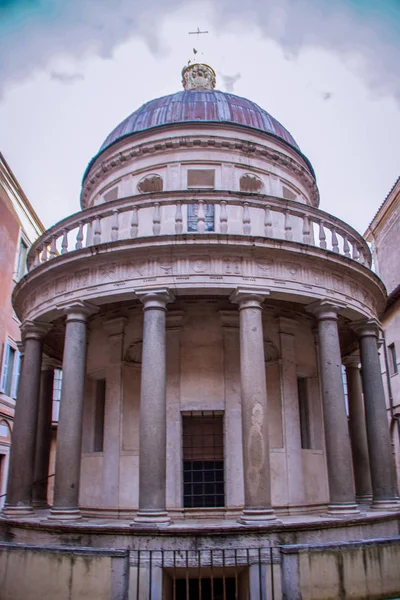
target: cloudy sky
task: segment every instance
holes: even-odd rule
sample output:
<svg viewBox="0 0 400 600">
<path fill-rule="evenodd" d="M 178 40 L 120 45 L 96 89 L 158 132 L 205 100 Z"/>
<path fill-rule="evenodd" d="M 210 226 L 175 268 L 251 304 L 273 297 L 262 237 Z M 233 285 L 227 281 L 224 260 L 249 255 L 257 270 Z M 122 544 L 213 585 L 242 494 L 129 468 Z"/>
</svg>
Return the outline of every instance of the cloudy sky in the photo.
<svg viewBox="0 0 400 600">
<path fill-rule="evenodd" d="M 399 147 L 400 129 L 400 0 L 216 0 L 212 1 L 144 0 L 0 0 L 0 148 L 46 227 L 78 210 L 81 179 L 87 164 L 110 131 L 125 117 L 147 100 L 180 90 L 180 70 L 191 56 L 193 46 L 199 47 L 205 58 L 217 71 L 217 88 L 250 98 L 267 110 L 287 127 L 315 168 L 321 195 L 321 207 L 347 221 L 363 232 L 400 173 Z M 198 41 L 187 32 L 198 27 L 210 31 Z"/>
</svg>

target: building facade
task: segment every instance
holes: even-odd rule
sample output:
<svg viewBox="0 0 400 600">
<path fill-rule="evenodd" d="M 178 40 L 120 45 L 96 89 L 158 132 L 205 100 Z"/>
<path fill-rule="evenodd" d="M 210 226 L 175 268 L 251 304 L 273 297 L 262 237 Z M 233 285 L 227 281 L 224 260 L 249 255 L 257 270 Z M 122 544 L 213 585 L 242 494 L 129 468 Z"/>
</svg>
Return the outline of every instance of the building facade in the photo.
<svg viewBox="0 0 400 600">
<path fill-rule="evenodd" d="M 399 376 L 400 362 L 400 266 L 398 258 L 400 227 L 400 178 L 399 178 L 382 204 L 364 235 L 367 241 L 371 244 L 374 263 L 376 271 L 386 286 L 388 297 L 386 307 L 382 319 L 384 338 L 381 350 L 381 367 L 386 393 L 388 417 L 396 466 L 398 487 L 400 480 L 400 380 Z"/>
<path fill-rule="evenodd" d="M 0 153 L 0 307 L 0 358 L 1 362 L 0 399 L 0 506 L 3 506 L 8 472 L 10 447 L 16 396 L 20 369 L 20 322 L 12 307 L 11 300 L 12 291 L 16 283 L 23 277 L 27 270 L 26 261 L 28 251 L 34 240 L 44 233 L 44 228 L 2 154 Z"/>
<path fill-rule="evenodd" d="M 215 90 L 215 73 L 208 65 L 193 63 L 183 70 L 183 91 L 149 102 L 133 113 L 112 132 L 85 171 L 81 195 L 82 211 L 56 224 L 37 240 L 28 254 L 29 271 L 13 292 L 14 307 L 22 324 L 24 352 L 6 505 L 1 523 L 3 553 L 9 558 L 3 577 L 6 600 L 22 593 L 14 574 L 22 555 L 35 551 L 52 565 L 57 552 L 58 597 L 78 597 L 86 585 L 97 598 L 279 598 L 336 598 L 344 585 L 353 598 L 364 598 L 369 585 L 379 590 L 371 598 L 400 589 L 397 571 L 399 507 L 377 342 L 386 296 L 383 284 L 371 269 L 371 255 L 366 241 L 345 222 L 319 209 L 319 194 L 313 169 L 288 130 L 252 101 Z M 47 510 L 45 485 L 40 500 L 32 488 L 35 473 L 49 473 L 49 412 L 52 400 L 54 362 L 62 362 L 63 380 L 55 463 L 54 501 Z M 54 572 L 41 564 L 47 578 L 29 587 L 29 598 L 50 598 Z M 376 577 L 368 561 L 387 560 L 388 572 Z M 342 363 L 346 367 L 349 413 L 347 417 L 342 378 Z M 333 558 L 332 569 L 321 568 L 328 556 Z M 90 565 L 83 574 L 80 558 Z"/>
</svg>

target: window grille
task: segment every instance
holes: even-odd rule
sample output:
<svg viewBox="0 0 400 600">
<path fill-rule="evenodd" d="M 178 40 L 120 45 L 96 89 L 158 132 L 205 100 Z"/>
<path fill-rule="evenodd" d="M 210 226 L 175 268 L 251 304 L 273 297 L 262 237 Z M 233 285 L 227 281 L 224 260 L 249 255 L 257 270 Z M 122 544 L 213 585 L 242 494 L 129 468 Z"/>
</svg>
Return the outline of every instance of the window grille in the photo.
<svg viewBox="0 0 400 600">
<path fill-rule="evenodd" d="M 223 414 L 212 411 L 203 411 L 184 415 L 182 419 L 183 439 L 183 500 L 184 508 L 224 507 L 224 463 L 223 440 Z"/>
</svg>

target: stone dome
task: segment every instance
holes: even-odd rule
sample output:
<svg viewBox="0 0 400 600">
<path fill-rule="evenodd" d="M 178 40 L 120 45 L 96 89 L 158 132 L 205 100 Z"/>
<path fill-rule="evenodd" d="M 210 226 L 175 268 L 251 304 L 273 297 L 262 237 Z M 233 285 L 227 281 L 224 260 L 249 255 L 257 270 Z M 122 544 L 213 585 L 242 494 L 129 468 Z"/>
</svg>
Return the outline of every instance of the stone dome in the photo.
<svg viewBox="0 0 400 600">
<path fill-rule="evenodd" d="M 176 93 L 152 100 L 144 104 L 125 119 L 111 132 L 102 145 L 99 152 L 101 152 L 118 140 L 135 133 L 174 123 L 188 123 L 199 122 L 240 125 L 261 131 L 279 138 L 299 150 L 298 146 L 291 134 L 277 120 L 251 100 L 233 94 L 211 89 L 201 89 L 191 88 Z"/>
</svg>

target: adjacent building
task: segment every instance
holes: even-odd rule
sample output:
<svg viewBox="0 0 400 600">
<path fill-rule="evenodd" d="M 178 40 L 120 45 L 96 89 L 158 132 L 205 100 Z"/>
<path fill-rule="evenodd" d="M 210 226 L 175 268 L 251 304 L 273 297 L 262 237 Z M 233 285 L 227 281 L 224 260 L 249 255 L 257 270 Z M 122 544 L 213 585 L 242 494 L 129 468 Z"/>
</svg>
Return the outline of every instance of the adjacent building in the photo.
<svg viewBox="0 0 400 600">
<path fill-rule="evenodd" d="M 399 502 L 378 350 L 380 323 L 387 301 L 384 285 L 371 268 L 371 254 L 365 239 L 345 222 L 319 209 L 319 194 L 313 167 L 291 134 L 267 112 L 248 99 L 216 90 L 215 71 L 206 64 L 191 63 L 183 69 L 183 91 L 150 101 L 127 117 L 108 137 L 84 173 L 80 212 L 67 217 L 42 234 L 28 252 L 28 272 L 13 291 L 13 304 L 22 327 L 24 358 L 18 395 L 6 505 L 0 523 L 0 581 L 4 600 L 90 597 L 103 600 L 152 599 L 278 599 L 379 598 L 400 593 Z M 55 366 L 62 364 L 63 379 L 55 461 L 54 499 L 48 507 L 48 489 L 32 485 L 40 473 L 47 484 Z M 342 375 L 343 363 L 347 378 L 347 414 Z"/>
<path fill-rule="evenodd" d="M 395 457 L 397 472 L 397 482 L 400 483 L 400 335 L 400 262 L 399 258 L 400 220 L 400 179 L 399 177 L 390 192 L 380 207 L 364 235 L 366 239 L 371 245 L 374 264 L 376 271 L 386 286 L 388 297 L 386 306 L 382 321 L 384 336 L 381 352 L 381 363 L 387 401 L 387 407 L 393 450 Z"/>
<path fill-rule="evenodd" d="M 38 237 L 44 233 L 44 227 L 24 193 L 1 152 L 0 154 L 0 355 L 1 359 L 0 396 L 0 504 L 3 507 L 9 463 L 9 455 L 15 405 L 20 368 L 20 322 L 12 306 L 11 297 L 14 286 L 23 277 L 27 271 L 26 261 L 29 248 Z"/>
</svg>

